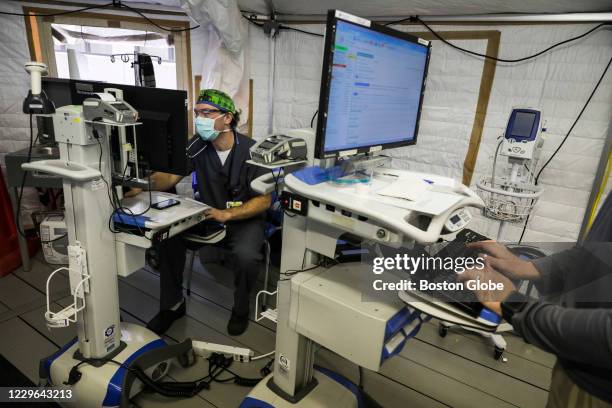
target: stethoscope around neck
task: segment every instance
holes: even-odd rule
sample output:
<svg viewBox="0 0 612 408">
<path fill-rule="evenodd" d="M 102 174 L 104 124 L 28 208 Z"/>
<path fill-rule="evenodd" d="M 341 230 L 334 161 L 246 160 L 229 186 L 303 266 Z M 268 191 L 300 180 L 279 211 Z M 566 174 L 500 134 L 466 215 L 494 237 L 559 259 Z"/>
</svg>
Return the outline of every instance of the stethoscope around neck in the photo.
<svg viewBox="0 0 612 408">
<path fill-rule="evenodd" d="M 187 158 L 192 159 L 196 157 L 208 147 L 211 144 L 206 142 L 199 137 L 198 136 L 186 149 L 186 154 Z M 205 145 L 198 151 L 193 155 L 190 155 L 189 150 L 190 152 L 191 147 L 199 141 L 202 141 Z M 240 144 L 239 143 L 239 141 L 234 132 L 234 145 Z"/>
</svg>

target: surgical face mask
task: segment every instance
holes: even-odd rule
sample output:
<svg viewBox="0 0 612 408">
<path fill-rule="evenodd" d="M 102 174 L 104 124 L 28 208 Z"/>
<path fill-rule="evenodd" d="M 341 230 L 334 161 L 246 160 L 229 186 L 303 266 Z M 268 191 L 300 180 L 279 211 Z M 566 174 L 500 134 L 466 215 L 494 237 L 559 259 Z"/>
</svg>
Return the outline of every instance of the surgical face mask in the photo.
<svg viewBox="0 0 612 408">
<path fill-rule="evenodd" d="M 201 117 L 197 117 L 195 122 L 197 134 L 205 141 L 212 141 L 216 139 L 221 132 L 215 129 L 215 124 L 216 120 L 224 116 L 224 114 L 214 119 Z"/>
</svg>

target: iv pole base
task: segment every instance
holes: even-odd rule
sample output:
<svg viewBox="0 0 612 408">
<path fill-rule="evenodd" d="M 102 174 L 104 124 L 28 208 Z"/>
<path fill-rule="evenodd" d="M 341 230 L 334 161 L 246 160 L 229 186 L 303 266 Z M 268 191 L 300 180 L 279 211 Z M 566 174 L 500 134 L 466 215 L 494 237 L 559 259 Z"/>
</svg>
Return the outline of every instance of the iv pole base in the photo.
<svg viewBox="0 0 612 408">
<path fill-rule="evenodd" d="M 264 407 L 269 408 L 325 408 L 329 407 L 332 400 L 334 408 L 356 408 L 363 405 L 358 402 L 363 399 L 360 389 L 354 384 L 345 378 L 329 370 L 315 366 L 315 373 L 314 377 L 318 384 L 313 388 L 297 402 L 291 402 L 274 392 L 268 385 L 272 380 L 273 374 L 269 375 L 258 383 L 242 402 L 239 408 L 260 408 Z"/>
<path fill-rule="evenodd" d="M 111 359 L 118 363 L 108 362 L 98 367 L 85 362 L 77 368 L 82 374 L 77 383 L 71 386 L 74 400 L 67 402 L 62 402 L 62 406 L 83 408 L 116 407 L 120 405 L 122 395 L 123 381 L 128 371 L 117 363 L 127 366 L 141 355 L 159 349 L 160 352 L 167 347 L 165 341 L 154 333 L 144 327 L 128 323 L 121 323 L 121 341 L 126 344 L 125 348 Z M 60 387 L 68 380 L 71 369 L 82 361 L 74 357 L 79 345 L 75 338 L 51 356 L 41 360 L 39 371 L 42 383 L 46 381 L 46 385 Z M 171 363 L 171 359 L 161 361 L 145 371 L 153 380 L 158 380 L 166 375 Z M 138 380 L 130 389 L 130 398 L 142 391 L 142 385 Z"/>
</svg>

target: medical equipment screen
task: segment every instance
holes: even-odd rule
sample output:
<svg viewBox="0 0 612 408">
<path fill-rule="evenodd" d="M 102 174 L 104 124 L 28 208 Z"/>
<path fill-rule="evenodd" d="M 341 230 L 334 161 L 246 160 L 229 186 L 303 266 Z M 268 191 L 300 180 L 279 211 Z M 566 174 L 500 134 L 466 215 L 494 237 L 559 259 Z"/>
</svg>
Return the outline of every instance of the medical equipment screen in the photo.
<svg viewBox="0 0 612 408">
<path fill-rule="evenodd" d="M 323 146 L 318 145 L 318 157 L 349 150 L 368 151 L 370 147 L 398 147 L 416 142 L 420 112 L 430 49 L 427 42 L 384 27 L 384 32 L 337 19 L 335 34 L 327 60 L 327 84 L 321 95 L 325 102 L 318 137 Z M 403 38 L 385 33 L 399 33 Z"/>
<path fill-rule="evenodd" d="M 536 116 L 534 113 L 524 112 L 517 112 L 512 128 L 512 136 L 525 137 L 529 137 L 532 131 L 534 124 Z"/>
</svg>

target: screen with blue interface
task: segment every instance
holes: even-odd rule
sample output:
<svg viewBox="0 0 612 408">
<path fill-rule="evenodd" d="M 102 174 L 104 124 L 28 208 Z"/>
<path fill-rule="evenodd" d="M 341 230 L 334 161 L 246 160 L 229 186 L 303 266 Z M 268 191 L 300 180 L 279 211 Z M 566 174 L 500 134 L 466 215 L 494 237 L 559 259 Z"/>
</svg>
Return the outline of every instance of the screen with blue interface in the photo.
<svg viewBox="0 0 612 408">
<path fill-rule="evenodd" d="M 339 151 L 415 140 L 423 83 L 427 62 L 428 48 L 420 44 L 398 38 L 339 20 L 337 25 L 333 47 L 332 69 L 328 100 L 324 152 Z"/>
</svg>

